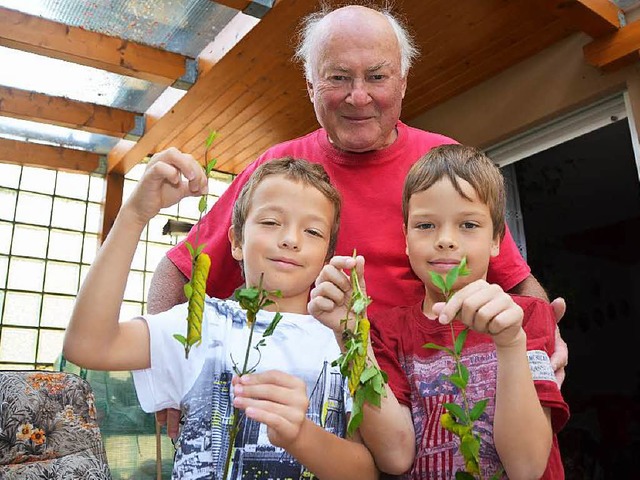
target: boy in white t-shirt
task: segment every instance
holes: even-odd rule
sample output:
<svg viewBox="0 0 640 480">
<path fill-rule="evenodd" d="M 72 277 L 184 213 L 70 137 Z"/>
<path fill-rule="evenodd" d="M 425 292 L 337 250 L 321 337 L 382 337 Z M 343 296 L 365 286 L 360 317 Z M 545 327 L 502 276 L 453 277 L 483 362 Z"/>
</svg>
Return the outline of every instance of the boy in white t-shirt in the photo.
<svg viewBox="0 0 640 480">
<path fill-rule="evenodd" d="M 187 305 L 183 304 L 158 315 L 147 315 L 119 323 L 118 318 L 131 262 L 142 230 L 153 216 L 187 196 L 203 195 L 207 191 L 205 173 L 190 155 L 155 155 L 134 192 L 123 206 L 80 291 L 64 342 L 64 357 L 83 367 L 101 370 L 133 370 L 136 388 L 143 410 L 150 412 L 169 407 L 181 409 L 184 422 L 178 438 L 173 478 L 222 478 L 228 447 L 233 406 L 245 413 L 232 453 L 231 478 L 307 478 L 311 473 L 323 479 L 377 478 L 378 473 L 371 455 L 357 435 L 352 439 L 344 439 L 349 397 L 339 370 L 329 364 L 340 354 L 333 332 L 306 313 L 309 290 L 335 246 L 340 214 L 340 197 L 321 166 L 289 158 L 268 162 L 255 171 L 237 200 L 229 233 L 234 258 L 241 262 L 248 286 L 257 286 L 263 274 L 262 286 L 266 291 L 281 290 L 282 298 L 274 298 L 283 317 L 274 332 L 259 349 L 250 349 L 249 365 L 258 365 L 256 373 L 233 378 L 233 362 L 243 363 L 249 335 L 245 313 L 234 300 L 206 299 L 201 345 L 192 347 L 188 358 L 174 334 L 186 331 Z M 274 315 L 275 304 L 258 313 L 251 346 L 255 346 Z"/>
</svg>

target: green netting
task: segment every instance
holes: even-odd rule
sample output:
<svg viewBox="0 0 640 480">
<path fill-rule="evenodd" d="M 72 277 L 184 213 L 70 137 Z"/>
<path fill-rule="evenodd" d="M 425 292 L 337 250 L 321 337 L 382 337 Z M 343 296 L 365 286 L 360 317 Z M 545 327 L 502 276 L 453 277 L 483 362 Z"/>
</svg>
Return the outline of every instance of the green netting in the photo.
<svg viewBox="0 0 640 480">
<path fill-rule="evenodd" d="M 110 468 L 114 480 L 156 480 L 156 450 L 155 419 L 153 414 L 147 414 L 140 409 L 130 372 L 107 372 L 82 369 L 60 358 L 55 366 L 60 370 L 77 374 L 89 381 L 95 396 L 98 421 Z M 172 470 L 174 448 L 164 429 L 161 437 L 162 479 L 170 479 Z"/>
</svg>

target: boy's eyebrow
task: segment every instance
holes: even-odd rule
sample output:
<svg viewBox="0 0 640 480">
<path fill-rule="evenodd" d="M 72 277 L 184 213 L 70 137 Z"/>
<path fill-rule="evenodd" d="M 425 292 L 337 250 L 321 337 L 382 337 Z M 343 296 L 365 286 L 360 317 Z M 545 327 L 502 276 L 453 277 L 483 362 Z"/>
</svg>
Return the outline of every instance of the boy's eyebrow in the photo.
<svg viewBox="0 0 640 480">
<path fill-rule="evenodd" d="M 278 213 L 286 213 L 288 209 L 279 206 L 271 205 L 265 206 L 258 206 L 255 211 L 262 214 L 272 211 Z M 329 220 L 323 216 L 315 213 L 308 213 L 304 217 L 314 220 L 325 222 L 330 226 L 333 224 L 333 219 Z"/>
</svg>

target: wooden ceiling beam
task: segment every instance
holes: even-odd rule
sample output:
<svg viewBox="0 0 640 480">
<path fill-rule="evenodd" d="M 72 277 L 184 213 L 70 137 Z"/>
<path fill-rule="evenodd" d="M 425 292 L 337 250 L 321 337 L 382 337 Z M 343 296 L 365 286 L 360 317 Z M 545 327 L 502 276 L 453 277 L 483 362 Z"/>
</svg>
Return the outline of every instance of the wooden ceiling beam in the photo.
<svg viewBox="0 0 640 480">
<path fill-rule="evenodd" d="M 200 117 L 204 112 L 213 110 L 212 105 L 218 98 L 231 98 L 224 94 L 236 84 L 248 89 L 258 78 L 270 76 L 269 72 L 256 66 L 271 65 L 272 60 L 280 61 L 286 49 L 287 61 L 293 53 L 290 49 L 291 41 L 300 18 L 314 10 L 315 6 L 312 2 L 297 0 L 280 0 L 269 12 L 229 53 L 220 59 L 216 65 L 200 77 L 183 98 L 162 118 L 153 125 L 126 154 L 116 152 L 109 156 L 109 171 L 126 173 L 149 153 L 153 153 L 161 143 L 170 142 L 185 130 L 194 128 L 193 124 L 201 125 L 190 133 L 195 136 L 202 128 L 215 129 L 222 128 L 223 125 L 203 121 Z M 296 75 L 300 75 L 291 65 L 291 69 Z"/>
<path fill-rule="evenodd" d="M 542 4 L 555 15 L 560 18 L 569 25 L 587 34 L 593 38 L 599 38 L 603 36 L 617 31 L 620 27 L 620 23 L 618 15 L 619 9 L 612 3 L 608 0 L 542 0 Z"/>
<path fill-rule="evenodd" d="M 99 167 L 100 159 L 100 155 L 90 152 L 56 146 L 46 145 L 0 138 L 0 161 L 26 166 L 32 166 L 59 170 L 78 173 L 90 173 L 95 171 Z"/>
<path fill-rule="evenodd" d="M 634 21 L 615 32 L 608 34 L 585 45 L 583 49 L 585 60 L 591 65 L 606 71 L 614 71 L 638 60 L 640 48 L 640 21 Z"/>
<path fill-rule="evenodd" d="M 178 54 L 114 37 L 59 23 L 6 8 L 0 7 L 0 45 L 84 65 L 165 85 L 170 85 L 185 74 L 186 57 Z"/>
<path fill-rule="evenodd" d="M 228 7 L 242 11 L 249 6 L 252 2 L 252 0 L 215 0 L 214 4 L 215 3 Z"/>
<path fill-rule="evenodd" d="M 119 109 L 77 101 L 62 97 L 54 97 L 39 93 L 4 86 L 0 86 L 0 115 L 15 118 L 50 124 L 96 133 L 119 137 L 123 137 L 135 128 L 135 113 Z"/>
</svg>

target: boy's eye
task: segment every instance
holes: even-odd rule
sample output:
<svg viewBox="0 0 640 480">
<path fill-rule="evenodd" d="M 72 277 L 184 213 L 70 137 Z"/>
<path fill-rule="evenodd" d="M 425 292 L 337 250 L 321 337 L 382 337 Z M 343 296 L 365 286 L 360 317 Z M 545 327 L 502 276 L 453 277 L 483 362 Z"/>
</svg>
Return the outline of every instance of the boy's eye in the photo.
<svg viewBox="0 0 640 480">
<path fill-rule="evenodd" d="M 427 222 L 423 222 L 416 224 L 415 228 L 420 230 L 424 230 L 431 229 L 435 228 L 435 225 L 433 223 Z"/>
<path fill-rule="evenodd" d="M 274 226 L 278 225 L 278 222 L 274 220 L 270 219 L 264 219 L 266 220 L 262 220 L 258 223 L 261 225 L 270 226 Z"/>
<path fill-rule="evenodd" d="M 306 232 L 313 236 L 321 238 L 324 238 L 324 236 L 322 232 L 316 229 L 307 229 Z"/>
<path fill-rule="evenodd" d="M 478 224 L 477 224 L 473 222 L 463 222 L 462 227 L 462 228 L 467 229 L 474 229 L 478 227 Z"/>
</svg>

